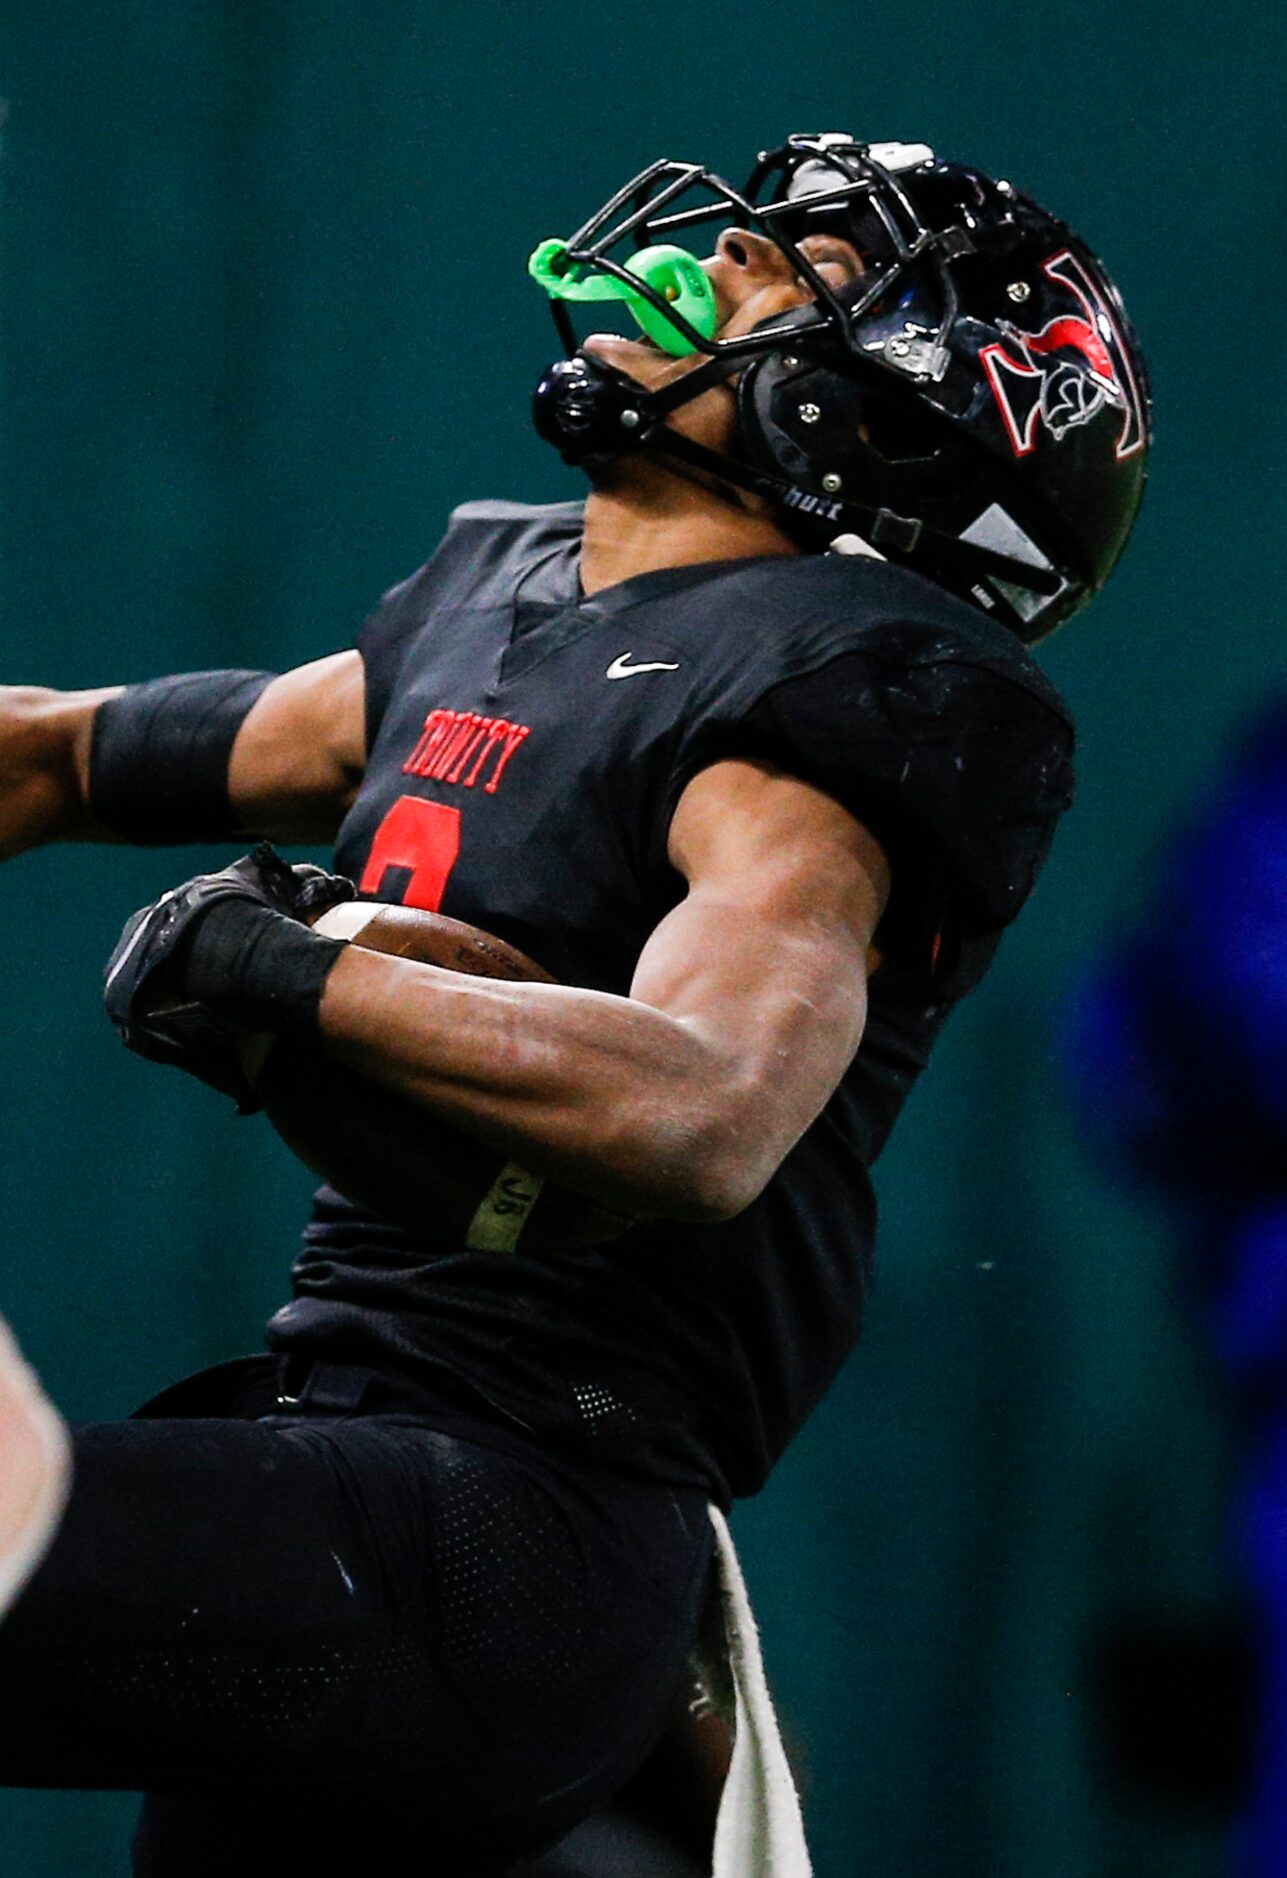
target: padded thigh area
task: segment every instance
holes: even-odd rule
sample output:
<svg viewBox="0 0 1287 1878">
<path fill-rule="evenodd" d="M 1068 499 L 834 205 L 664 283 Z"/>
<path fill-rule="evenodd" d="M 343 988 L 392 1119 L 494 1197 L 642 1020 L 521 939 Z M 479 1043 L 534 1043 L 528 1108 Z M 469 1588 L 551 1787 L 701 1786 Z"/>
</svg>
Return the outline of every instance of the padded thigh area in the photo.
<svg viewBox="0 0 1287 1878">
<path fill-rule="evenodd" d="M 0 1784 L 137 1789 L 218 1798 L 217 1814 L 279 1817 L 283 1794 L 308 1797 L 336 1841 L 349 1821 L 382 1813 L 483 1853 L 518 1851 L 563 1832 L 625 1779 L 653 1742 L 682 1676 L 709 1565 L 709 1526 L 701 1496 L 628 1481 L 538 1452 L 500 1451 L 396 1418 L 331 1416 L 300 1420 L 158 1420 L 92 1425 L 73 1431 L 76 1473 L 69 1510 L 48 1557 L 0 1630 Z"/>
</svg>

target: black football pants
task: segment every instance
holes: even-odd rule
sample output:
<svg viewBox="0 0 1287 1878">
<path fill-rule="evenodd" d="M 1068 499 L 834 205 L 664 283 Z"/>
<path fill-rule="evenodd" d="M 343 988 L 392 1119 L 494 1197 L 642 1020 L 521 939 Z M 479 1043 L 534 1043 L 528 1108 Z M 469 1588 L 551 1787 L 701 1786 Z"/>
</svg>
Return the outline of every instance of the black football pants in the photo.
<svg viewBox="0 0 1287 1878">
<path fill-rule="evenodd" d="M 306 1418 L 141 1420 L 74 1429 L 75 1478 L 68 1512 L 50 1553 L 0 1629 L 0 1785 L 139 1790 L 146 1794 L 134 1853 L 137 1878 L 340 1878 L 462 1878 L 493 1872 L 555 1840 L 617 1788 L 642 1760 L 674 1705 L 705 1588 L 711 1547 L 704 1495 L 623 1479 L 505 1433 L 500 1447 L 394 1415 L 313 1415 Z"/>
</svg>

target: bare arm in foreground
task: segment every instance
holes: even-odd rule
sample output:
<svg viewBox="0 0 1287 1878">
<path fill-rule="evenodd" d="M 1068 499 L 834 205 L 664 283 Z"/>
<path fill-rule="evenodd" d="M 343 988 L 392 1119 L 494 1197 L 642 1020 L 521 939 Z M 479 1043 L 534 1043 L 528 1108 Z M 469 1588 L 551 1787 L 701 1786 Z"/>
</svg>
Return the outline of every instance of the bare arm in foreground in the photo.
<svg viewBox="0 0 1287 1878">
<path fill-rule="evenodd" d="M 824 1105 L 858 1048 L 864 1026 L 869 947 L 888 893 L 888 870 L 878 845 L 836 801 L 807 785 L 744 761 L 725 761 L 700 774 L 686 789 L 673 819 L 669 852 L 689 891 L 645 945 L 628 999 L 576 988 L 467 979 L 437 968 L 352 948 L 339 959 L 327 982 L 319 1014 L 330 1053 L 591 1198 L 632 1211 L 714 1222 L 748 1206 Z"/>
</svg>

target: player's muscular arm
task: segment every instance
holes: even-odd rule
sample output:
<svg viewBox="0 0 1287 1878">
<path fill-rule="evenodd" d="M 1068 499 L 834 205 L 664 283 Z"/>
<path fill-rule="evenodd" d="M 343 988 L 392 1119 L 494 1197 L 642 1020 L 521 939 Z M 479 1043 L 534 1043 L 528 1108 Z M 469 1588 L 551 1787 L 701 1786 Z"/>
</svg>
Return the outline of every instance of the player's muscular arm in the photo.
<svg viewBox="0 0 1287 1878">
<path fill-rule="evenodd" d="M 641 956 L 629 999 L 559 986 L 487 982 L 351 947 L 327 979 L 319 1016 L 331 1052 L 525 1162 L 606 1203 L 639 1212 L 702 1220 L 729 1218 L 750 1203 L 827 1100 L 857 1049 L 865 1020 L 869 946 L 889 892 L 888 868 L 876 842 L 834 801 L 814 788 L 749 763 L 729 760 L 702 773 L 685 790 L 672 824 L 670 858 L 689 883 L 688 895 L 657 928 Z"/>
<path fill-rule="evenodd" d="M 346 651 L 277 677 L 259 696 L 236 735 L 229 767 L 229 793 L 241 829 L 289 840 L 329 840 L 351 801 L 365 764 L 364 686 L 360 654 Z M 90 790 L 90 759 L 95 719 L 101 705 L 120 694 L 122 686 L 72 693 L 33 687 L 0 687 L 0 859 L 52 841 L 117 839 L 93 812 Z"/>
<path fill-rule="evenodd" d="M 84 785 L 93 720 L 100 703 L 116 695 L 120 687 L 78 692 L 63 692 L 32 686 L 0 686 L 0 859 L 6 859 L 31 848 L 59 840 L 112 838 L 89 811 Z"/>
<path fill-rule="evenodd" d="M 287 841 L 331 841 L 355 795 L 365 767 L 365 690 L 361 654 L 346 650 L 277 677 L 258 698 L 238 732 L 229 765 L 229 794 L 242 829 Z"/>
</svg>

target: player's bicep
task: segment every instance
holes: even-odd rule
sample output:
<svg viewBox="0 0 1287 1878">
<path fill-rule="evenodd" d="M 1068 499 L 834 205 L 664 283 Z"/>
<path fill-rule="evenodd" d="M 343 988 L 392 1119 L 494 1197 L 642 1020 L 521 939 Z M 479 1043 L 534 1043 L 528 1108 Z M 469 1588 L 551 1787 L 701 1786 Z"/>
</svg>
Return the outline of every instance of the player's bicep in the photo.
<svg viewBox="0 0 1287 1878">
<path fill-rule="evenodd" d="M 821 791 L 757 764 L 732 760 L 714 765 L 688 784 L 669 833 L 671 860 L 688 881 L 689 893 L 653 933 L 639 961 L 631 995 L 681 1021 L 712 1046 L 712 1059 L 729 1084 L 731 1127 L 758 1130 L 760 1151 L 775 1163 L 826 1103 L 861 1042 L 873 935 L 889 894 L 889 871 L 879 844 L 841 806 Z"/>
<path fill-rule="evenodd" d="M 270 833 L 283 840 L 331 840 L 354 797 L 366 766 L 364 665 L 358 651 L 344 651 L 281 675 L 265 688 L 238 731 L 229 766 L 229 794 L 240 823 L 246 828 Z"/>
</svg>

